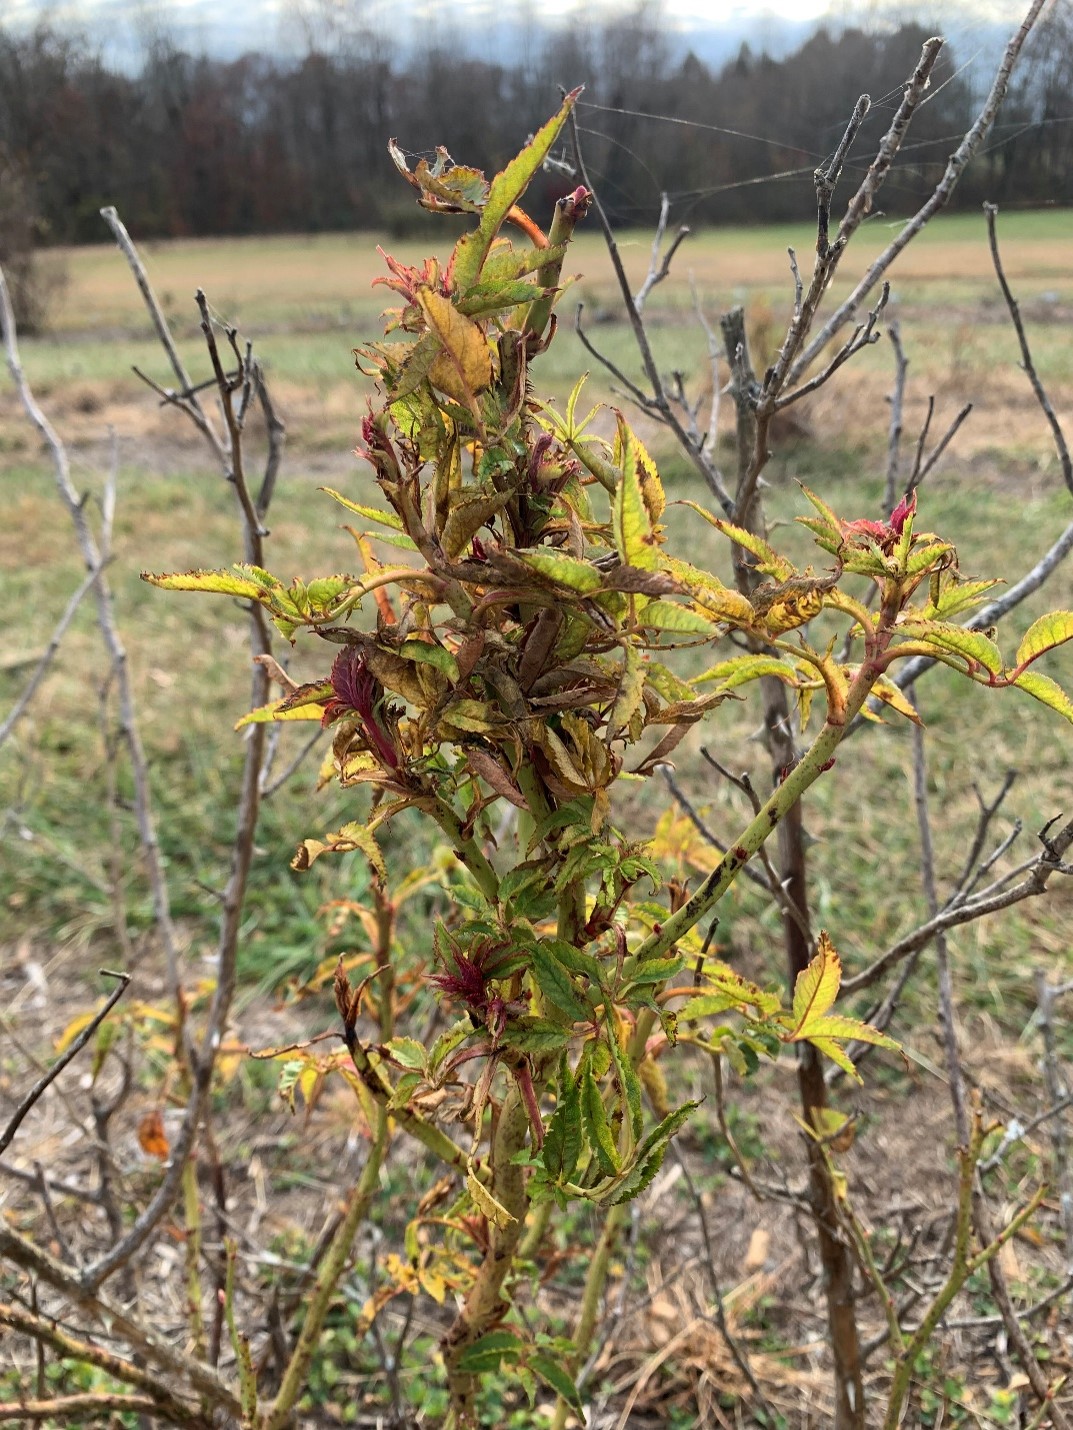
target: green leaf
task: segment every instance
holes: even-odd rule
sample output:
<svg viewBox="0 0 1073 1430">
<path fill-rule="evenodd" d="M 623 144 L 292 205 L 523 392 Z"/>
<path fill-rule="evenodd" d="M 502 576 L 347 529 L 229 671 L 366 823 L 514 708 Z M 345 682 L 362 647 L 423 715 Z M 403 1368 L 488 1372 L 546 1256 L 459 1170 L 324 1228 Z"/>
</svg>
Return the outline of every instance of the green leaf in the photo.
<svg viewBox="0 0 1073 1430">
<path fill-rule="evenodd" d="M 448 1056 L 477 1032 L 468 1016 L 464 1016 L 438 1036 L 428 1054 L 428 1070 L 434 1076 Z"/>
<path fill-rule="evenodd" d="M 992 674 L 999 674 L 1003 668 L 1002 656 L 995 643 L 981 633 L 955 624 L 909 616 L 900 621 L 897 629 L 915 634 L 934 647 L 963 656 L 971 662 L 981 665 Z"/>
<path fill-rule="evenodd" d="M 427 1052 L 423 1045 L 414 1039 L 406 1037 L 395 1037 L 384 1045 L 384 1050 L 393 1061 L 405 1069 L 425 1072 L 427 1065 Z"/>
<path fill-rule="evenodd" d="M 639 1141 L 643 1127 L 643 1119 L 640 1082 L 632 1061 L 627 1050 L 622 1048 L 619 1042 L 616 1030 L 609 1019 L 607 1031 L 607 1039 L 622 1094 L 623 1108 L 628 1118 L 634 1141 Z"/>
<path fill-rule="evenodd" d="M 461 677 L 455 657 L 444 647 L 437 642 L 418 638 L 412 638 L 403 642 L 399 649 L 399 653 L 403 658 L 432 666 L 444 675 L 453 683 L 457 683 Z"/>
<path fill-rule="evenodd" d="M 695 699 L 695 692 L 691 686 L 681 679 L 660 662 L 650 660 L 647 668 L 646 685 L 666 701 L 673 703 Z"/>
<path fill-rule="evenodd" d="M 411 1098 L 426 1080 L 423 1072 L 412 1070 L 403 1073 L 399 1078 L 394 1090 L 386 1105 L 389 1111 L 394 1111 L 406 1107 Z"/>
<path fill-rule="evenodd" d="M 841 540 L 842 523 L 833 510 L 814 492 L 803 483 L 800 483 L 801 489 L 807 498 L 819 513 L 823 520 L 823 524 L 831 535 Z"/>
<path fill-rule="evenodd" d="M 663 1142 L 643 1158 L 639 1157 L 630 1170 L 613 1189 L 613 1194 L 608 1197 L 608 1204 L 614 1206 L 626 1203 L 634 1199 L 644 1191 L 652 1182 L 662 1166 L 667 1150 L 667 1142 Z"/>
<path fill-rule="evenodd" d="M 952 578 L 939 595 L 937 603 L 929 602 L 922 614 L 927 618 L 948 619 L 978 604 L 985 594 L 999 584 L 996 579 L 989 579 L 963 582 Z"/>
<path fill-rule="evenodd" d="M 1013 683 L 1073 723 L 1073 702 L 1059 684 L 1044 673 L 1029 670 L 1021 673 Z"/>
<path fill-rule="evenodd" d="M 518 305 L 531 302 L 545 293 L 544 287 L 540 282 L 518 280 L 500 283 L 488 283 L 486 270 L 482 282 L 467 292 L 457 303 L 458 311 L 469 317 L 484 316 L 500 312 Z"/>
<path fill-rule="evenodd" d="M 652 600 L 646 604 L 640 618 L 645 627 L 676 634 L 713 636 L 721 629 L 718 623 L 699 613 L 695 609 L 663 600 Z"/>
<path fill-rule="evenodd" d="M 561 1061 L 559 1101 L 547 1127 L 541 1155 L 547 1174 L 556 1181 L 570 1181 L 576 1169 L 582 1148 L 582 1126 L 579 1090 L 564 1053 Z"/>
<path fill-rule="evenodd" d="M 1017 666 L 1026 665 L 1045 652 L 1073 639 L 1073 611 L 1055 611 L 1041 617 L 1032 624 L 1019 645 L 1016 655 Z"/>
<path fill-rule="evenodd" d="M 525 1015 L 507 1023 L 499 1037 L 499 1043 L 522 1052 L 533 1053 L 557 1050 L 570 1040 L 571 1030 L 539 1017 Z"/>
<path fill-rule="evenodd" d="M 569 974 L 559 961 L 545 948 L 536 945 L 530 951 L 532 977 L 540 991 L 551 1004 L 574 1020 L 583 1020 L 591 1017 L 591 1010 L 581 999 L 575 989 Z"/>
<path fill-rule="evenodd" d="M 584 1416 L 584 1407 L 577 1387 L 561 1361 L 557 1361 L 537 1351 L 528 1355 L 527 1364 L 530 1369 L 579 1415 Z"/>
<path fill-rule="evenodd" d="M 581 1080 L 581 1109 L 586 1138 L 602 1171 L 608 1176 L 616 1176 L 620 1169 L 620 1161 L 602 1099 L 599 1086 L 594 1079 L 590 1065 L 586 1061 Z"/>
<path fill-rule="evenodd" d="M 262 579 L 268 575 L 252 567 L 237 564 L 230 570 L 196 570 L 183 573 L 165 574 L 141 573 L 141 579 L 161 589 L 212 593 L 255 600 L 265 604 L 271 604 L 268 598 L 271 592 L 283 592 L 283 584 L 274 578 Z"/>
<path fill-rule="evenodd" d="M 529 568 L 544 578 L 582 594 L 588 594 L 604 585 L 602 573 L 592 564 L 546 548 L 532 550 L 519 550 L 511 553 Z"/>
<path fill-rule="evenodd" d="M 766 574 L 772 575 L 776 580 L 784 581 L 793 575 L 794 569 L 790 562 L 776 553 L 771 547 L 758 536 L 723 519 L 714 515 L 693 501 L 687 500 L 681 504 L 689 507 L 733 541 L 751 552 L 757 559 L 757 569 Z"/>
<path fill-rule="evenodd" d="M 472 295 L 486 290 L 491 291 L 498 285 L 504 284 L 551 263 L 563 261 L 567 250 L 567 244 L 552 245 L 544 249 L 534 247 L 515 250 L 504 241 L 502 248 L 493 248 L 483 266 L 480 283 L 467 294 L 467 299 Z"/>
<path fill-rule="evenodd" d="M 623 967 L 623 978 L 631 985 L 656 983 L 662 982 L 680 972 L 684 964 L 684 957 L 680 955 L 673 957 L 653 959 L 636 962 L 632 959 L 627 961 Z"/>
<path fill-rule="evenodd" d="M 696 1101 L 689 1101 L 673 1111 L 659 1123 L 645 1139 L 638 1150 L 638 1161 L 642 1160 L 655 1150 L 666 1146 L 669 1141 L 680 1129 L 700 1104 Z"/>
<path fill-rule="evenodd" d="M 624 651 L 622 672 L 618 692 L 607 718 L 607 739 L 612 739 L 627 728 L 642 704 L 646 673 L 640 652 L 634 645 L 628 645 Z"/>
<path fill-rule="evenodd" d="M 477 1375 L 497 1369 L 504 1359 L 516 1360 L 520 1351 L 524 1348 L 524 1342 L 510 1331 L 500 1329 L 487 1332 L 459 1355 L 458 1366 L 464 1373 Z"/>
<path fill-rule="evenodd" d="M 398 401 L 409 396 L 428 378 L 432 368 L 442 350 L 441 343 L 435 332 L 426 332 L 413 347 L 391 382 L 391 395 L 394 400 Z"/>
<path fill-rule="evenodd" d="M 576 948 L 565 940 L 554 938 L 542 940 L 543 944 L 563 966 L 573 973 L 579 974 L 597 985 L 602 982 L 603 970 L 597 958 Z"/>
<path fill-rule="evenodd" d="M 773 656 L 744 654 L 721 662 L 693 680 L 695 685 L 718 680 L 725 689 L 732 689 L 762 677 L 773 676 L 788 684 L 795 684 L 798 679 L 798 670 L 791 663 Z"/>
<path fill-rule="evenodd" d="M 637 468 L 637 450 L 632 434 L 622 418 L 619 417 L 619 441 L 622 451 L 622 474 L 614 499 L 612 517 L 615 545 L 622 562 L 627 565 L 651 571 L 659 567 L 658 546 L 648 508 L 644 500 Z"/>
<path fill-rule="evenodd" d="M 559 112 L 541 128 L 525 147 L 491 182 L 478 227 L 461 238 L 455 248 L 448 270 L 449 275 L 457 290 L 464 293 L 477 284 L 492 245 L 511 208 L 518 203 L 529 183 L 550 152 L 575 103 L 580 89 L 567 95 Z"/>
</svg>

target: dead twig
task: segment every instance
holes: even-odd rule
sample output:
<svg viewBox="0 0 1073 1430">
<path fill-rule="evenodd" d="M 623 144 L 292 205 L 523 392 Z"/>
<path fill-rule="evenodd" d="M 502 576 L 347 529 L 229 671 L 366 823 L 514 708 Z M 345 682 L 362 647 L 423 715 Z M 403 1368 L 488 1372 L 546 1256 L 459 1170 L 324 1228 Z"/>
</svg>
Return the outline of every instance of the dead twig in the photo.
<svg viewBox="0 0 1073 1430">
<path fill-rule="evenodd" d="M 986 889 L 976 896 L 945 908 L 896 943 L 869 967 L 845 980 L 842 986 L 843 995 L 847 995 L 870 986 L 897 964 L 932 941 L 936 934 L 1045 893 L 1052 874 L 1066 872 L 1061 856 L 1073 843 L 1073 820 L 1070 820 L 1051 842 L 1052 848 L 1047 848 L 1027 865 L 1027 875 L 1017 883 L 994 892 Z"/>
<path fill-rule="evenodd" d="M 789 381 L 796 382 L 813 363 L 831 339 L 855 314 L 887 272 L 894 260 L 950 200 L 966 167 L 980 148 L 993 123 L 1006 94 L 1011 74 L 1026 41 L 1044 7 L 1045 0 L 1033 0 L 1024 19 L 1008 43 L 989 90 L 974 121 L 949 159 L 941 179 L 925 202 L 887 247 L 873 262 L 851 292 L 797 357 L 789 372 Z M 915 105 L 904 114 L 910 95 L 907 85 L 906 98 L 891 127 L 891 144 L 882 143 L 883 163 L 875 178 L 881 180 L 897 152 Z M 858 222 L 871 207 L 879 184 L 871 180 L 871 169 L 859 191 L 862 196 L 860 205 L 851 204 Z M 916 97 L 917 103 L 923 92 L 923 84 Z"/>
<path fill-rule="evenodd" d="M 1048 394 L 1038 375 L 1027 338 L 1018 303 L 1009 286 L 1002 263 L 997 234 L 998 205 L 985 203 L 983 207 L 987 225 L 989 244 L 996 276 L 1018 339 L 1021 355 L 1021 365 L 1028 378 L 1039 405 L 1049 425 L 1060 462 L 1064 483 L 1073 496 L 1073 462 L 1064 433 Z"/>
<path fill-rule="evenodd" d="M 90 568 L 70 598 L 50 637 L 49 641 L 24 689 L 0 726 L 0 747 L 4 744 L 31 703 L 41 683 L 53 662 L 63 638 L 83 599 L 96 582 L 102 568 L 98 566 Z"/>
<path fill-rule="evenodd" d="M 884 510 L 888 513 L 893 510 L 899 495 L 899 484 L 898 480 L 903 422 L 904 399 L 908 362 L 901 342 L 900 325 L 896 320 L 889 324 L 887 331 L 895 355 L 895 379 L 893 391 L 889 399 L 891 409 L 888 440 L 888 454 L 884 502 Z"/>
<path fill-rule="evenodd" d="M 22 1122 L 50 1085 L 91 1040 L 102 1023 L 117 1004 L 131 982 L 131 974 L 102 968 L 98 971 L 101 976 L 118 980 L 117 984 L 103 1006 L 54 1063 L 33 1085 L 21 1101 L 0 1136 L 0 1156 L 4 1153 L 13 1140 Z"/>
</svg>

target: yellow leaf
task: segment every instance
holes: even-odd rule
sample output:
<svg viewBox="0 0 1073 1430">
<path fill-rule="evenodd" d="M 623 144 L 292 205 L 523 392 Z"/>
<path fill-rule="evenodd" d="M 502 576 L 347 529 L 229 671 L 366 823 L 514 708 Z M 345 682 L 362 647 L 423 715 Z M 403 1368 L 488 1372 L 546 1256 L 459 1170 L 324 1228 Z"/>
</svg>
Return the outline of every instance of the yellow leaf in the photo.
<svg viewBox="0 0 1073 1430">
<path fill-rule="evenodd" d="M 645 681 L 645 672 L 640 653 L 635 646 L 630 645 L 624 650 L 623 669 L 618 692 L 607 719 L 607 738 L 612 739 L 628 725 L 641 704 Z"/>
<path fill-rule="evenodd" d="M 840 959 L 825 930 L 819 936 L 816 955 L 798 977 L 795 984 L 792 1011 L 796 1026 L 792 1035 L 794 1039 L 809 1038 L 808 1026 L 823 1017 L 834 1004 L 840 986 L 842 972 Z"/>
<path fill-rule="evenodd" d="M 366 826 L 354 821 L 345 825 L 336 833 L 327 834 L 325 841 L 306 839 L 300 844 L 290 866 L 298 871 L 305 871 L 318 858 L 325 854 L 349 853 L 360 849 L 381 879 L 386 879 L 386 870 L 381 852 L 372 833 Z"/>
<path fill-rule="evenodd" d="M 1016 658 L 1018 666 L 1023 665 L 1035 659 L 1041 654 L 1057 646 L 1073 639 L 1073 612 L 1065 611 L 1055 611 L 1041 617 L 1031 625 L 1018 647 Z"/>
<path fill-rule="evenodd" d="M 623 563 L 647 570 L 655 570 L 659 565 L 658 542 L 653 530 L 651 517 L 643 496 L 638 469 L 636 440 L 624 420 L 619 417 L 619 442 L 622 458 L 622 474 L 615 496 L 613 507 L 613 525 L 616 549 Z"/>
<path fill-rule="evenodd" d="M 513 1223 L 516 1219 L 492 1194 L 480 1181 L 471 1169 L 466 1175 L 466 1188 L 477 1209 L 496 1227 L 504 1229 Z"/>
<path fill-rule="evenodd" d="M 55 1051 L 59 1054 L 63 1053 L 78 1036 L 92 1021 L 96 1014 L 92 1011 L 77 1015 L 64 1029 L 55 1042 Z"/>
<path fill-rule="evenodd" d="M 450 300 L 428 288 L 418 293 L 418 301 L 431 331 L 441 343 L 442 352 L 431 365 L 428 378 L 437 388 L 460 401 L 470 402 L 475 394 L 488 386 L 492 378 L 492 355 L 488 342 L 480 326 L 458 312 Z"/>
<path fill-rule="evenodd" d="M 286 696 L 250 711 L 235 723 L 234 729 L 238 730 L 250 724 L 259 723 L 291 721 L 321 721 L 324 714 L 325 703 L 321 701 L 280 709 L 286 702 Z"/>
</svg>

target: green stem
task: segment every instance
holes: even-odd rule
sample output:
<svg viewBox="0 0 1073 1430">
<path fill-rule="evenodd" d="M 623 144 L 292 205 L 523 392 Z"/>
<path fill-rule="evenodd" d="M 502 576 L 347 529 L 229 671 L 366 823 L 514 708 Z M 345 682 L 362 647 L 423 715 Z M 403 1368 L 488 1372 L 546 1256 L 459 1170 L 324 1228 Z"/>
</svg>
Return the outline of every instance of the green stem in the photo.
<svg viewBox="0 0 1073 1430">
<path fill-rule="evenodd" d="M 513 1158 L 524 1149 L 529 1129 L 528 1113 L 516 1084 L 511 1082 L 499 1113 L 491 1149 L 492 1178 L 491 1191 L 510 1216 L 503 1225 L 489 1224 L 489 1246 L 459 1314 L 442 1343 L 451 1405 L 451 1423 L 461 1428 L 475 1425 L 476 1376 L 459 1367 L 464 1354 L 507 1310 L 501 1296 L 503 1285 L 515 1262 L 528 1208 L 524 1170 L 513 1162 Z"/>
<path fill-rule="evenodd" d="M 973 1223 L 972 1202 L 977 1165 L 984 1134 L 982 1119 L 976 1114 L 968 1148 L 959 1150 L 960 1168 L 955 1243 L 950 1269 L 946 1281 L 933 1300 L 916 1331 L 904 1346 L 895 1365 L 883 1430 L 898 1430 L 917 1360 L 930 1341 L 946 1310 L 969 1278 L 996 1255 L 1037 1210 L 1047 1190 L 1042 1186 L 1026 1205 L 992 1241 L 974 1256 L 970 1256 L 970 1241 Z"/>
<path fill-rule="evenodd" d="M 420 804 L 434 818 L 453 845 L 460 860 L 473 877 L 484 896 L 491 904 L 497 904 L 499 896 L 499 879 L 494 868 L 472 837 L 464 834 L 460 821 L 448 805 L 436 796 L 431 796 L 426 803 L 423 799 Z"/>
<path fill-rule="evenodd" d="M 619 1230 L 626 1218 L 628 1208 L 623 1204 L 609 1208 L 598 1244 L 588 1269 L 578 1321 L 573 1337 L 574 1350 L 568 1359 L 568 1369 L 573 1377 L 588 1355 L 600 1312 L 612 1254 Z M 551 1430 L 564 1430 L 570 1407 L 561 1397 L 557 1403 Z"/>
<path fill-rule="evenodd" d="M 200 1271 L 202 1248 L 202 1229 L 195 1157 L 189 1157 L 183 1169 L 184 1212 L 186 1224 L 185 1253 L 187 1276 L 187 1296 L 189 1312 L 189 1326 L 195 1355 L 204 1359 L 206 1348 L 203 1309 L 203 1295 Z"/>
<path fill-rule="evenodd" d="M 869 659 L 862 664 L 850 688 L 844 711 L 836 722 L 829 717 L 806 754 L 778 785 L 752 821 L 733 844 L 719 864 L 687 902 L 644 941 L 636 952 L 641 961 L 662 957 L 721 900 L 742 869 L 764 844 L 784 817 L 829 765 L 851 722 L 863 706 L 885 667 L 882 659 Z"/>
<path fill-rule="evenodd" d="M 320 1266 L 308 1303 L 302 1329 L 287 1366 L 274 1403 L 261 1418 L 258 1430 L 283 1430 L 299 1397 L 305 1388 L 310 1364 L 320 1341 L 325 1321 L 338 1283 L 346 1267 L 353 1242 L 379 1186 L 380 1171 L 388 1139 L 388 1113 L 380 1108 L 367 1160 L 359 1181 L 352 1191 L 341 1223 Z"/>
<path fill-rule="evenodd" d="M 559 293 L 557 288 L 565 255 L 561 252 L 538 270 L 537 279 L 546 292 L 532 302 L 522 324 L 522 333 L 539 339 L 546 328 Z M 580 189 L 557 200 L 548 238 L 549 249 L 558 250 L 566 245 L 572 236 L 577 223 L 587 213 L 591 200 L 587 191 Z"/>
<path fill-rule="evenodd" d="M 529 1220 L 518 1246 L 517 1255 L 519 1260 L 533 1260 L 539 1252 L 546 1234 L 554 1204 L 549 1198 L 537 1206 Z"/>
<path fill-rule="evenodd" d="M 439 1128 L 427 1122 L 406 1106 L 392 1108 L 391 1117 L 440 1161 L 464 1175 L 468 1169 L 467 1157 L 454 1141 Z M 365 1087 L 381 1108 L 385 1108 L 394 1091 L 382 1082 L 366 1051 L 356 1037 L 347 1045 L 351 1060 Z"/>
</svg>

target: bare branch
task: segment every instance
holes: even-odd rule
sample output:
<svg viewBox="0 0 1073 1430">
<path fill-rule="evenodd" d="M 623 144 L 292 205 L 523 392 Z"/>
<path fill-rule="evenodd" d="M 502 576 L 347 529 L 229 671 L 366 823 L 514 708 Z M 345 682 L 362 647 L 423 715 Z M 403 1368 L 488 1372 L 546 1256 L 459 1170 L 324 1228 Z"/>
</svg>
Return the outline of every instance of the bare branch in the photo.
<svg viewBox="0 0 1073 1430">
<path fill-rule="evenodd" d="M 944 930 L 935 934 L 935 940 L 940 1019 L 942 1024 L 948 1081 L 959 1145 L 968 1145 L 971 1134 L 969 1111 L 966 1103 L 963 1071 L 958 1046 L 954 1011 L 955 1007 L 948 947 Z M 927 763 L 922 725 L 913 723 L 913 791 L 921 850 L 921 870 L 927 910 L 930 918 L 934 919 L 938 912 L 934 851 L 927 795 Z"/>
<path fill-rule="evenodd" d="M 1051 1139 L 1054 1163 L 1054 1179 L 1057 1185 L 1059 1208 L 1067 1271 L 1073 1271 L 1073 1181 L 1070 1174 L 1068 1137 L 1062 1104 L 1069 1101 L 1068 1089 L 1063 1085 L 1055 1039 L 1054 1014 L 1059 988 L 1051 984 L 1043 970 L 1037 970 L 1035 977 L 1038 1009 L 1036 1018 L 1043 1043 L 1043 1068 L 1045 1084 L 1050 1103 Z"/>
<path fill-rule="evenodd" d="M 881 335 L 875 331 L 875 326 L 889 299 L 889 285 L 885 283 L 879 300 L 869 314 L 865 323 L 858 325 L 849 339 L 820 373 L 789 393 L 777 399 L 774 404 L 774 411 L 778 412 L 824 385 L 842 365 L 865 347 L 872 345 L 879 341 Z"/>
<path fill-rule="evenodd" d="M 670 200 L 665 192 L 661 197 L 661 209 L 652 245 L 649 270 L 633 301 L 635 311 L 641 315 L 648 296 L 654 287 L 669 275 L 671 265 L 678 248 L 691 231 L 685 224 L 680 226 L 665 253 L 660 256 L 668 222 Z"/>
<path fill-rule="evenodd" d="M 99 972 L 101 976 L 118 980 L 117 985 L 102 1007 L 50 1068 L 30 1089 L 19 1104 L 0 1137 L 0 1156 L 6 1150 L 14 1138 L 23 1120 L 51 1084 L 87 1044 L 123 995 L 132 979 L 130 974 L 101 968 Z"/>
<path fill-rule="evenodd" d="M 1009 41 L 989 91 L 974 122 L 948 161 L 944 174 L 927 200 L 896 237 L 870 266 L 849 295 L 840 305 L 797 358 L 789 374 L 789 380 L 795 383 L 816 359 L 833 336 L 850 320 L 886 273 L 895 259 L 949 201 L 966 166 L 978 151 L 990 129 L 1006 93 L 1013 68 L 1046 0 L 1032 0 L 1029 10 L 1017 31 Z M 901 126 L 899 141 L 892 145 L 886 163 L 887 169 L 897 151 L 912 112 L 901 118 L 910 94 L 907 86 L 906 99 L 890 129 Z M 874 197 L 875 188 L 870 188 L 860 214 L 861 218 Z M 860 188 L 864 191 L 869 182 L 868 176 Z"/>
<path fill-rule="evenodd" d="M 128 263 L 144 301 L 158 338 L 172 367 L 179 385 L 178 393 L 168 393 L 151 383 L 166 401 L 179 403 L 190 416 L 212 447 L 219 461 L 225 461 L 225 452 L 222 440 L 198 403 L 197 394 L 202 389 L 193 385 L 184 365 L 166 319 L 157 299 L 140 256 L 115 208 L 110 206 L 100 210 L 101 216 L 108 225 Z"/>
<path fill-rule="evenodd" d="M 1063 429 L 1056 415 L 1048 394 L 1039 377 L 1031 353 L 1020 312 L 1019 305 L 1010 288 L 1004 272 L 998 243 L 996 222 L 999 209 L 995 204 L 985 203 L 984 207 L 991 253 L 996 275 L 1018 339 L 1022 360 L 1021 365 L 1028 378 L 1034 393 L 1050 427 L 1060 462 L 1064 481 L 1071 494 L 1073 494 L 1073 463 Z"/>
<path fill-rule="evenodd" d="M 87 572 L 92 572 L 98 624 L 115 673 L 121 729 L 130 760 L 134 792 L 135 813 L 152 896 L 156 923 L 165 949 L 170 988 L 178 987 L 178 942 L 171 914 L 169 893 L 155 826 L 148 767 L 135 714 L 134 698 L 127 667 L 127 655 L 115 621 L 111 591 L 102 568 L 104 556 L 90 526 L 84 502 L 71 482 L 69 459 L 66 448 L 35 399 L 21 365 L 15 323 L 7 283 L 0 268 L 0 331 L 14 384 L 31 423 L 39 430 L 52 454 L 55 480 L 60 497 L 71 518 Z"/>
<path fill-rule="evenodd" d="M 908 495 L 917 489 L 934 467 L 956 434 L 973 410 L 973 403 L 967 403 L 953 420 L 942 438 L 925 460 L 922 461 L 922 451 L 927 429 L 927 423 L 922 433 L 913 470 L 906 489 Z M 933 408 L 929 405 L 928 423 L 929 425 Z M 934 399 L 929 399 L 929 404 L 933 403 Z"/>
<path fill-rule="evenodd" d="M 653 396 L 642 400 L 647 408 L 656 412 L 661 420 L 669 426 L 683 449 L 689 456 L 714 493 L 727 516 L 733 515 L 734 505 L 704 448 L 693 440 L 672 409 L 655 360 L 641 314 L 637 309 L 615 236 L 598 194 L 594 189 L 584 163 L 575 111 L 569 116 L 578 172 L 585 186 L 592 195 L 593 203 L 623 298 Z"/>
<path fill-rule="evenodd" d="M 72 1417 L 113 1417 L 119 1414 L 132 1414 L 147 1415 L 159 1409 L 158 1402 L 151 1397 L 104 1392 L 86 1392 L 46 1399 L 26 1400 L 0 1406 L 0 1421 L 23 1421 L 54 1420 L 60 1424 L 73 1424 Z"/>
<path fill-rule="evenodd" d="M 55 657 L 64 636 L 83 599 L 97 580 L 101 567 L 94 567 L 88 570 L 82 581 L 70 598 L 28 682 L 0 727 L 0 746 L 3 745 L 30 704 Z"/>
<path fill-rule="evenodd" d="M 715 1310 L 715 1320 L 724 1343 L 736 1365 L 748 1384 L 757 1407 L 775 1424 L 775 1412 L 761 1389 L 744 1348 L 732 1334 L 727 1320 L 724 1301 L 716 1267 L 715 1255 L 703 1202 L 681 1153 L 675 1145 L 672 1150 L 696 1213 L 705 1250 L 704 1259 Z"/>
<path fill-rule="evenodd" d="M 1073 843 L 1073 820 L 1070 820 L 1051 843 L 1030 865 L 1027 877 L 1011 887 L 992 894 L 986 890 L 975 897 L 945 908 L 895 944 L 868 968 L 844 981 L 842 988 L 844 994 L 850 994 L 872 985 L 890 969 L 927 944 L 939 933 L 1045 893 L 1051 875 L 1065 871 L 1060 857 Z"/>
<path fill-rule="evenodd" d="M 61 1330 L 55 1323 L 11 1305 L 0 1305 L 0 1324 L 50 1346 L 60 1354 L 100 1368 L 116 1379 L 148 1394 L 157 1412 L 167 1414 L 176 1425 L 208 1427 L 210 1422 L 196 1407 L 184 1403 L 172 1389 L 161 1383 L 158 1372 L 146 1370 L 124 1358 Z"/>
<path fill-rule="evenodd" d="M 895 354 L 895 378 L 894 387 L 890 398 L 891 412 L 888 441 L 888 455 L 884 504 L 884 510 L 889 513 L 895 506 L 899 493 L 898 478 L 903 419 L 904 396 L 908 363 L 901 341 L 899 322 L 895 321 L 888 326 L 888 334 Z"/>
<path fill-rule="evenodd" d="M 578 303 L 575 313 L 575 331 L 583 346 L 623 387 L 628 396 L 645 412 L 658 414 L 658 404 L 641 390 L 616 364 L 597 349 L 584 330 L 582 323 L 583 303 Z"/>
<path fill-rule="evenodd" d="M 99 1292 L 86 1292 L 78 1275 L 0 1220 L 0 1255 L 67 1297 L 73 1304 L 83 1306 L 89 1315 L 105 1317 L 112 1333 L 129 1343 L 146 1363 L 156 1366 L 177 1380 L 186 1382 L 210 1403 L 237 1416 L 241 1410 L 238 1399 L 213 1371 L 194 1358 L 172 1347 L 163 1336 L 132 1319 L 122 1307 Z"/>
</svg>

